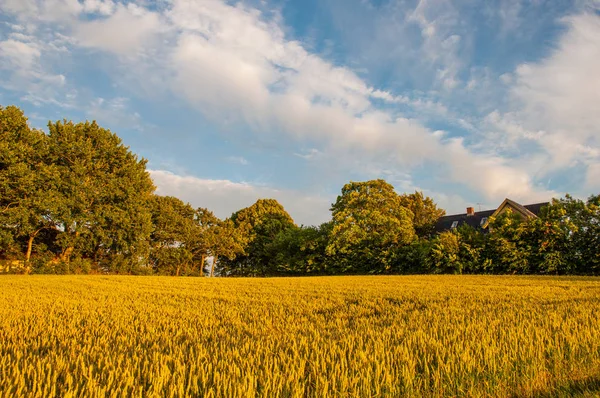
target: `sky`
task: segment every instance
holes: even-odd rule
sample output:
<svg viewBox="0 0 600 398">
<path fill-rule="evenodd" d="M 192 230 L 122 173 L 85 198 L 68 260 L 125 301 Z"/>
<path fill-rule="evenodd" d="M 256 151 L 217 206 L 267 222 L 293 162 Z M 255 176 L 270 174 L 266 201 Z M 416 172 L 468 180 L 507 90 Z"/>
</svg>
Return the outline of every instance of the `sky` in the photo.
<svg viewBox="0 0 600 398">
<path fill-rule="evenodd" d="M 422 191 L 452 214 L 474 205 L 475 210 L 496 208 L 506 196 L 523 204 L 546 201 L 569 193 L 582 199 L 600 191 L 600 0 L 503 0 L 474 2 L 469 0 L 156 0 L 0 0 L 0 105 L 17 105 L 25 111 L 33 128 L 45 128 L 49 120 L 94 120 L 119 135 L 130 149 L 145 159 L 159 194 L 176 196 L 196 207 L 207 207 L 223 218 L 261 198 L 277 198 L 298 224 L 315 225 L 330 219 L 329 209 L 346 182 L 384 178 L 400 193 Z"/>
</svg>

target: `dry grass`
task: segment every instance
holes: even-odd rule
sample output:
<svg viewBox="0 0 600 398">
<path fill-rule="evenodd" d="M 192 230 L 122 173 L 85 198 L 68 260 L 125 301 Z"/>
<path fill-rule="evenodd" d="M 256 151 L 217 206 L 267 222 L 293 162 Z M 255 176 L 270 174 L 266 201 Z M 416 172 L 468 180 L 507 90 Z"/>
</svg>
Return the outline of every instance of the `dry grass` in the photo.
<svg viewBox="0 0 600 398">
<path fill-rule="evenodd" d="M 0 397 L 79 397 L 164 396 L 251 397 L 492 396 L 600 396 L 600 279 L 584 278 L 458 276 L 291 278 L 274 279 L 222 279 L 97 276 L 5 276 L 0 278 Z"/>
</svg>

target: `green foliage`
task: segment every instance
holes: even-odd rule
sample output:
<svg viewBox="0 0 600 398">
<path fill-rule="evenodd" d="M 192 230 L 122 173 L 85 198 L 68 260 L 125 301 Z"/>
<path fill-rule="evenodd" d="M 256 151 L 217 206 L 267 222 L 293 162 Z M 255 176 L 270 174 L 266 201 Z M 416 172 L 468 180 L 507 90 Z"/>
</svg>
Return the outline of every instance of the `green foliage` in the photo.
<svg viewBox="0 0 600 398">
<path fill-rule="evenodd" d="M 160 274 L 175 275 L 187 274 L 193 270 L 193 246 L 198 227 L 195 221 L 195 210 L 189 205 L 174 197 L 169 196 L 165 197 L 154 195 L 151 200 L 153 231 L 150 236 L 151 248 L 149 260 L 155 271 Z"/>
<path fill-rule="evenodd" d="M 539 217 L 525 219 L 509 210 L 490 220 L 489 234 L 484 234 L 467 226 L 462 226 L 451 233 L 443 233 L 432 239 L 432 249 L 428 258 L 433 272 L 447 272 L 517 274 L 598 274 L 600 269 L 598 262 L 599 257 L 600 215 L 597 204 L 598 196 L 591 196 L 587 202 L 575 199 L 568 195 L 561 199 L 554 199 L 551 204 L 543 208 Z M 451 238 L 452 233 L 456 238 Z"/>
<path fill-rule="evenodd" d="M 253 240 L 257 232 L 255 228 L 264 222 L 269 219 L 279 219 L 282 224 L 295 225 L 292 218 L 278 201 L 274 199 L 259 199 L 252 205 L 236 212 L 231 216 L 231 220 L 233 221 L 237 228 L 241 229 L 243 233 L 248 235 L 249 241 Z"/>
<path fill-rule="evenodd" d="M 247 247 L 250 237 L 246 234 L 244 229 L 238 228 L 231 219 L 216 222 L 206 233 L 209 253 L 213 258 L 213 264 L 211 268 L 211 276 L 213 276 L 216 269 L 219 269 L 218 273 L 222 275 L 228 275 L 230 270 L 238 268 L 235 266 L 227 268 L 229 264 L 242 264 L 245 262 L 243 256 L 245 253 L 247 257 L 252 257 L 252 251 L 248 251 Z M 235 263 L 232 262 L 241 255 L 243 258 Z M 225 265 L 219 262 L 219 258 L 225 261 Z M 230 273 L 236 275 L 235 271 Z"/>
<path fill-rule="evenodd" d="M 66 122 L 49 123 L 50 162 L 57 168 L 60 178 L 57 184 L 59 208 L 51 215 L 53 222 L 62 230 L 57 239 L 62 249 L 61 258 L 68 263 L 72 254 L 92 259 L 107 269 L 120 272 L 125 272 L 143 263 L 149 251 L 148 239 L 152 230 L 151 214 L 149 203 L 154 190 L 153 183 L 145 168 L 146 161 L 138 159 L 121 141 L 115 134 L 98 126 L 95 122 L 76 123 Z"/>
<path fill-rule="evenodd" d="M 332 260 L 326 255 L 326 249 L 329 241 L 329 237 L 331 230 L 331 223 L 325 223 L 317 227 L 311 226 L 307 227 L 303 226 L 298 228 L 287 228 L 278 233 L 269 248 L 273 255 L 274 270 L 276 274 L 285 275 L 322 275 L 334 272 Z"/>
<path fill-rule="evenodd" d="M 471 226 L 464 224 L 455 230 L 458 235 L 459 243 L 459 257 L 461 265 L 461 269 L 463 273 L 482 273 L 486 272 L 485 263 L 482 259 L 482 255 L 484 250 L 486 234 L 485 235 Z"/>
<path fill-rule="evenodd" d="M 34 247 L 34 240 L 41 231 L 55 226 L 50 214 L 57 210 L 56 189 L 57 175 L 54 166 L 48 163 L 48 139 L 42 132 L 30 128 L 27 123 L 27 119 L 19 108 L 11 106 L 6 108 L 0 107 L 0 252 L 7 256 L 22 251 L 24 259 L 28 262 Z"/>
<path fill-rule="evenodd" d="M 401 246 L 394 250 L 390 259 L 391 268 L 385 273 L 394 274 L 415 274 L 430 273 L 429 262 L 432 245 L 431 241 L 424 239 L 417 239 L 407 245 Z"/>
<path fill-rule="evenodd" d="M 432 242 L 432 246 L 430 254 L 430 268 L 433 273 L 462 273 L 462 263 L 460 260 L 460 237 L 455 231 L 446 231 L 439 234 Z"/>
<path fill-rule="evenodd" d="M 412 222 L 413 214 L 403 206 L 399 197 L 392 186 L 383 180 L 373 180 L 365 182 L 351 182 L 342 187 L 342 193 L 332 207 L 333 226 L 330 243 L 327 248 L 327 253 L 335 257 L 340 263 L 342 272 L 384 272 L 392 268 L 390 260 L 393 252 L 397 247 L 408 244 L 414 240 L 416 236 Z"/>
<path fill-rule="evenodd" d="M 514 213 L 510 209 L 496 217 L 492 217 L 489 222 L 490 234 L 486 244 L 486 255 L 487 267 L 492 269 L 494 273 L 529 273 L 529 268 L 528 253 L 523 241 L 521 240 L 522 226 L 525 222 L 522 217 Z"/>
<path fill-rule="evenodd" d="M 600 273 L 600 221 L 599 196 L 592 196 L 586 201 L 575 199 L 568 194 L 563 199 L 553 199 L 552 203 L 542 213 L 539 219 L 533 224 L 531 234 L 534 238 L 536 253 L 541 272 L 564 274 L 571 273 L 591 273 L 596 274 Z"/>
<path fill-rule="evenodd" d="M 438 208 L 432 198 L 424 196 L 422 192 L 415 191 L 413 194 L 404 194 L 400 196 L 400 204 L 404 207 L 412 212 L 412 222 L 417 235 L 422 238 L 428 238 L 432 236 L 434 232 L 435 225 L 439 218 L 445 215 L 445 210 Z"/>
<path fill-rule="evenodd" d="M 226 239 L 228 248 L 234 248 L 223 262 L 218 264 L 219 274 L 233 276 L 262 276 L 278 274 L 273 242 L 279 234 L 289 229 L 297 228 L 291 217 L 275 199 L 259 199 L 256 203 L 233 214 L 229 222 L 223 230 L 220 236 L 220 240 Z M 240 247 L 235 247 L 236 241 Z"/>
</svg>

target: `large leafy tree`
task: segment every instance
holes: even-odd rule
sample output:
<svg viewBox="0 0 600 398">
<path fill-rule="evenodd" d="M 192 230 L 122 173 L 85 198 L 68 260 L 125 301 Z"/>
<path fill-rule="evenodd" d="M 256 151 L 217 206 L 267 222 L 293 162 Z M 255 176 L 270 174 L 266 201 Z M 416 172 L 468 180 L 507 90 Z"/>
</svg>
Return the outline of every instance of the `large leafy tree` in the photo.
<svg viewBox="0 0 600 398">
<path fill-rule="evenodd" d="M 259 199 L 252 205 L 236 212 L 231 216 L 231 220 L 235 223 L 235 225 L 246 233 L 252 238 L 257 234 L 255 228 L 269 218 L 278 218 L 287 224 L 294 225 L 293 219 L 291 217 L 280 203 L 274 199 Z"/>
<path fill-rule="evenodd" d="M 195 221 L 195 210 L 189 205 L 174 197 L 168 196 L 160 196 L 154 195 L 151 202 L 153 231 L 150 236 L 150 261 L 155 271 L 162 274 L 179 275 L 193 271 L 194 265 L 194 244 L 200 231 Z"/>
<path fill-rule="evenodd" d="M 146 161 L 133 154 L 115 134 L 93 122 L 78 123 L 64 122 L 49 123 L 49 151 L 50 161 L 58 170 L 60 180 L 57 185 L 60 208 L 52 214 L 52 219 L 62 231 L 58 238 L 62 250 L 61 259 L 67 263 L 73 254 L 87 258 L 115 272 L 130 272 L 134 266 L 145 264 L 149 248 L 148 239 L 152 230 L 151 214 L 149 203 L 155 188 L 145 167 Z"/>
<path fill-rule="evenodd" d="M 340 264 L 342 272 L 383 272 L 391 268 L 390 259 L 394 250 L 413 241 L 416 236 L 412 221 L 413 215 L 411 211 L 402 206 L 401 199 L 392 186 L 382 179 L 363 182 L 351 182 L 343 186 L 341 194 L 332 206 L 333 226 L 330 242 L 327 248 L 328 254 L 336 256 Z"/>
<path fill-rule="evenodd" d="M 56 184 L 58 177 L 55 167 L 48 163 L 48 141 L 45 133 L 30 128 L 22 111 L 16 107 L 11 106 L 0 109 L 0 251 L 22 253 L 21 240 L 24 244 L 24 261 L 29 262 L 34 245 L 34 240 L 42 231 L 56 227 L 50 215 L 62 204 L 57 199 Z"/>
<path fill-rule="evenodd" d="M 434 234 L 435 225 L 439 218 L 445 215 L 445 210 L 438 208 L 433 199 L 427 196 L 424 196 L 423 192 L 416 191 L 411 194 L 404 194 L 400 196 L 400 204 L 404 207 L 412 212 L 412 221 L 417 235 L 422 238 L 429 238 Z"/>
<path fill-rule="evenodd" d="M 244 254 L 237 256 L 235 260 L 223 261 L 220 268 L 222 274 L 227 275 L 263 276 L 277 274 L 272 244 L 278 234 L 288 229 L 296 227 L 291 217 L 275 199 L 260 199 L 249 207 L 240 210 L 232 215 L 231 220 L 236 231 L 241 235 L 237 238 L 242 241 Z"/>
<path fill-rule="evenodd" d="M 556 273 L 579 273 L 596 274 L 600 272 L 600 195 L 590 196 L 586 202 L 566 194 L 565 198 L 553 199 L 552 203 L 543 210 L 540 218 L 530 229 L 530 239 L 536 250 L 537 258 L 540 264 L 540 271 Z"/>
</svg>

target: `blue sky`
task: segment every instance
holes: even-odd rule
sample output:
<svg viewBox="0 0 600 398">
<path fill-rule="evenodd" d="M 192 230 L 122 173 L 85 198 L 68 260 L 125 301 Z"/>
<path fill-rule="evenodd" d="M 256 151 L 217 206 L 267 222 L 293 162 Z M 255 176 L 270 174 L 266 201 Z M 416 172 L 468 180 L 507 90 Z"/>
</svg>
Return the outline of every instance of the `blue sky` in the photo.
<svg viewBox="0 0 600 398">
<path fill-rule="evenodd" d="M 478 2 L 463 0 L 260 0 L 238 1 L 208 0 L 0 0 L 0 105 L 16 104 L 25 110 L 33 127 L 44 128 L 49 119 L 95 120 L 118 134 L 131 149 L 146 159 L 159 194 L 174 195 L 196 206 L 210 207 L 222 218 L 262 197 L 274 197 L 282 203 L 298 223 L 317 224 L 329 218 L 329 208 L 345 182 L 384 178 L 400 192 L 424 191 L 452 214 L 472 205 L 493 209 L 506 197 L 526 203 L 548 200 L 568 192 L 583 198 L 600 191 L 600 1 L 514 0 Z"/>
</svg>

